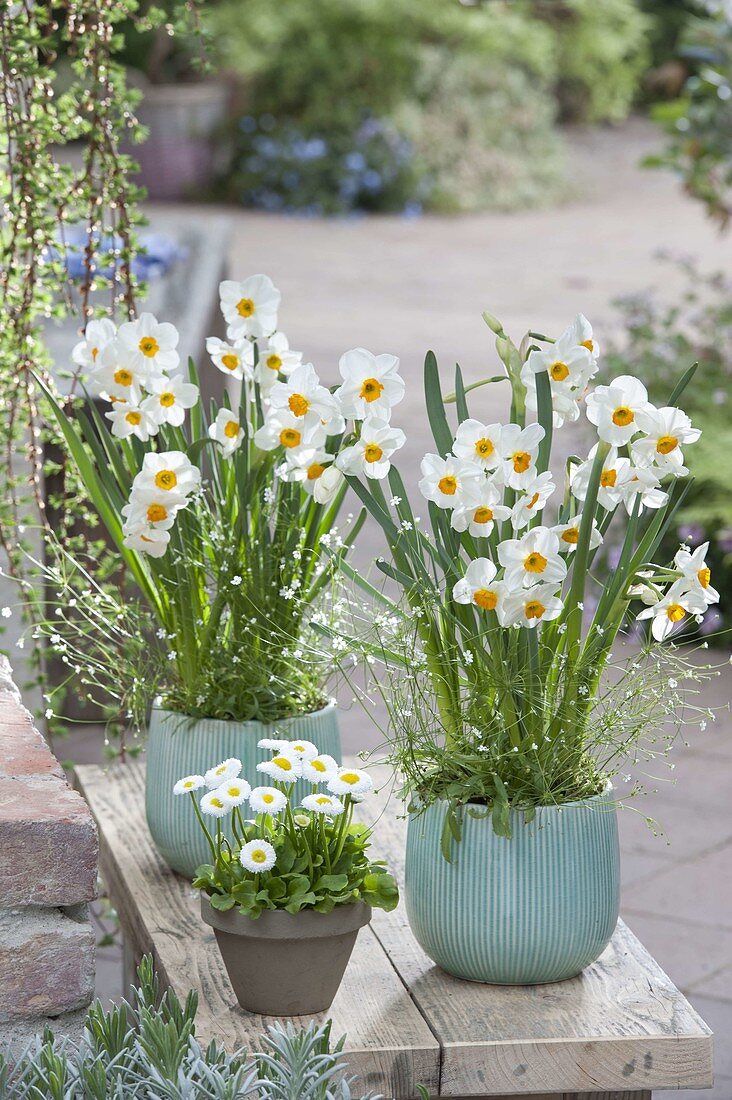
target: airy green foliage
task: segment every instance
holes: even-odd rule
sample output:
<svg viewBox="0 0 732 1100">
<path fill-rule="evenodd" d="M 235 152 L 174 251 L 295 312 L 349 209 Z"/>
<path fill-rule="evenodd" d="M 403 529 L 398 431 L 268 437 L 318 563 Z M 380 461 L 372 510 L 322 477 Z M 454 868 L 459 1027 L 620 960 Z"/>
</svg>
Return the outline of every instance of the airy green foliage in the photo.
<svg viewBox="0 0 732 1100">
<path fill-rule="evenodd" d="M 138 970 L 139 987 L 132 991 L 131 999 L 107 1010 L 97 1001 L 88 1012 L 83 1041 L 78 1047 L 46 1028 L 22 1055 L 11 1060 L 0 1055 L 0 1100 L 152 1100 L 189 1100 L 193 1097 L 211 1100 L 351 1100 L 354 1079 L 346 1077 L 342 1054 L 343 1038 L 333 1045 L 330 1022 L 299 1030 L 274 1024 L 262 1036 L 263 1050 L 248 1060 L 244 1051 L 229 1054 L 213 1040 L 204 1049 L 196 1038 L 197 997 L 191 992 L 183 1005 L 170 990 L 161 995 L 150 957 L 146 955 Z M 362 1100 L 383 1100 L 372 1093 Z"/>
<path fill-rule="evenodd" d="M 679 542 L 710 543 L 709 559 L 721 597 L 712 626 L 714 630 L 732 627 L 732 510 L 727 463 L 719 458 L 732 453 L 732 420 L 730 415 L 732 376 L 732 286 L 724 274 L 705 275 L 692 261 L 677 261 L 687 283 L 677 303 L 667 306 L 650 293 L 627 295 L 618 301 L 624 332 L 616 347 L 609 349 L 606 365 L 615 373 L 623 363 L 646 383 L 652 400 L 661 400 L 671 387 L 680 363 L 696 361 L 699 365 L 693 383 L 685 393 L 685 404 L 695 424 L 702 428 L 702 436 L 690 455 L 690 468 L 695 481 L 678 512 L 676 523 L 661 545 L 661 554 L 671 557 Z"/>
</svg>

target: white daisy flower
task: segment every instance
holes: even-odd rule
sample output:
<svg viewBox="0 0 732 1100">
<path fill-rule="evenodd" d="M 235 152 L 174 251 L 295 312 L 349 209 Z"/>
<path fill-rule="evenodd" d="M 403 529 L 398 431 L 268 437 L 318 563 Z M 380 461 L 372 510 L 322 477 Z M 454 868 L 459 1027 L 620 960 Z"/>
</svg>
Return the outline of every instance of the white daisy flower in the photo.
<svg viewBox="0 0 732 1100">
<path fill-rule="evenodd" d="M 71 356 L 73 364 L 93 372 L 99 364 L 99 356 L 105 347 L 116 338 L 116 327 L 110 319 L 103 318 L 96 320 L 91 320 L 87 323 L 84 333 L 84 338 L 74 346 Z"/>
<path fill-rule="evenodd" d="M 379 418 L 368 416 L 362 423 L 360 437 L 354 444 L 343 449 L 336 458 L 336 466 L 344 473 L 355 476 L 362 474 L 370 479 L 383 480 L 388 474 L 391 465 L 390 457 L 406 443 L 406 436 L 402 430 L 392 427 L 388 421 Z"/>
<path fill-rule="evenodd" d="M 228 758 L 206 772 L 204 777 L 206 784 L 209 788 L 217 788 L 228 782 L 239 778 L 242 768 L 242 762 L 236 758 Z"/>
<path fill-rule="evenodd" d="M 321 793 L 307 795 L 302 801 L 301 804 L 303 808 L 313 813 L 325 815 L 329 817 L 336 817 L 343 813 L 345 808 L 343 803 L 337 798 L 332 796 Z"/>
<path fill-rule="evenodd" d="M 373 789 L 373 780 L 365 771 L 353 768 L 344 767 L 339 769 L 337 773 L 328 780 L 327 786 L 329 791 L 335 795 L 358 794 L 364 794 Z"/>
<path fill-rule="evenodd" d="M 403 399 L 406 385 L 399 374 L 399 358 L 389 354 L 375 355 L 363 348 L 355 348 L 342 355 L 339 362 L 339 368 L 343 382 L 336 393 L 343 416 L 363 421 L 367 416 L 388 420 L 393 407 Z"/>
<path fill-rule="evenodd" d="M 420 468 L 423 476 L 417 485 L 425 498 L 434 502 L 442 509 L 454 508 L 462 502 L 463 493 L 480 488 L 486 479 L 482 468 L 474 463 L 468 463 L 451 455 L 444 459 L 435 454 L 427 454 L 422 460 Z"/>
<path fill-rule="evenodd" d="M 239 853 L 239 860 L 243 867 L 253 873 L 257 873 L 271 870 L 276 862 L 276 853 L 274 847 L 266 840 L 253 840 L 243 845 Z"/>
<path fill-rule="evenodd" d="M 608 511 L 613 511 L 622 500 L 625 486 L 631 480 L 633 473 L 629 459 L 623 457 L 619 459 L 617 448 L 611 447 L 605 460 L 601 473 L 597 499 L 599 504 Z M 571 469 L 570 482 L 572 495 L 581 502 L 586 499 L 592 468 L 597 450 L 597 443 L 590 450 L 587 460 Z"/>
<path fill-rule="evenodd" d="M 127 401 L 114 402 L 112 409 L 104 414 L 111 423 L 111 432 L 113 436 L 123 439 L 129 438 L 133 436 L 145 442 L 158 431 L 158 423 L 145 406 L 145 402 L 140 406 Z"/>
<path fill-rule="evenodd" d="M 199 487 L 201 478 L 200 470 L 190 462 L 186 454 L 180 451 L 150 452 L 144 456 L 142 468 L 133 481 L 133 491 L 145 500 L 165 494 L 172 500 L 177 497 L 185 497 Z"/>
<path fill-rule="evenodd" d="M 285 739 L 262 738 L 258 742 L 258 747 L 267 750 L 277 751 L 286 747 L 290 743 Z"/>
<path fill-rule="evenodd" d="M 531 520 L 542 511 L 556 489 L 551 473 L 547 471 L 541 474 L 526 486 L 524 492 L 517 499 L 511 511 L 512 526 L 515 530 L 519 530 L 528 525 Z"/>
<path fill-rule="evenodd" d="M 154 528 L 146 526 L 138 529 L 125 529 L 122 545 L 139 553 L 144 553 L 151 557 L 157 558 L 161 557 L 166 553 L 170 540 L 170 534 L 168 530 L 160 528 Z"/>
<path fill-rule="evenodd" d="M 275 815 L 282 811 L 287 804 L 288 800 L 286 795 L 274 787 L 260 786 L 252 789 L 249 798 L 250 809 L 256 814 L 266 814 Z"/>
<path fill-rule="evenodd" d="M 194 791 L 199 789 L 205 785 L 205 780 L 203 776 L 194 774 L 182 778 L 177 781 L 173 788 L 173 792 L 176 796 Z"/>
<path fill-rule="evenodd" d="M 650 413 L 654 409 L 648 400 L 647 390 L 640 380 L 632 376 L 620 376 L 606 386 L 599 386 L 585 399 L 587 419 L 596 426 L 600 439 L 614 446 L 622 446 L 628 443 L 639 429 L 638 415 Z"/>
<path fill-rule="evenodd" d="M 503 475 L 505 483 L 515 489 L 523 489 L 537 478 L 536 463 L 539 445 L 544 437 L 544 429 L 536 422 L 523 429 L 517 424 L 510 424 L 502 427 L 500 441 L 500 451 L 503 464 Z"/>
<path fill-rule="evenodd" d="M 702 430 L 693 427 L 687 414 L 675 407 L 665 407 L 658 409 L 651 407 L 647 412 L 638 412 L 637 419 L 639 428 L 644 432 L 646 437 L 636 440 L 631 446 L 631 459 L 634 465 L 647 466 L 652 465 L 665 472 L 684 477 L 688 472 L 685 466 L 681 446 L 698 441 Z"/>
<path fill-rule="evenodd" d="M 321 424 L 329 435 L 338 434 L 344 430 L 345 423 L 335 398 L 326 387 L 320 384 L 319 378 L 312 364 L 308 363 L 296 367 L 290 374 L 286 381 L 276 381 L 269 391 L 269 402 L 275 416 L 288 411 L 295 419 L 300 420 L 305 424 Z"/>
<path fill-rule="evenodd" d="M 224 457 L 230 457 L 241 445 L 244 438 L 244 431 L 237 416 L 230 409 L 222 408 L 218 411 L 215 421 L 209 426 L 208 433 L 211 438 L 221 445 L 221 450 Z"/>
<path fill-rule="evenodd" d="M 255 372 L 255 377 L 263 393 L 267 394 L 278 379 L 280 374 L 287 376 L 302 364 L 302 353 L 290 349 L 288 340 L 283 332 L 275 332 L 270 336 L 266 348 L 260 350 L 260 357 Z"/>
<path fill-rule="evenodd" d="M 226 805 L 233 807 L 242 805 L 249 798 L 251 791 L 250 785 L 245 779 L 237 778 L 226 781 L 216 788 L 216 792 Z"/>
<path fill-rule="evenodd" d="M 142 402 L 142 408 L 149 415 L 156 425 L 167 424 L 174 426 L 181 426 L 185 419 L 185 412 L 197 403 L 199 396 L 199 390 L 195 384 L 184 381 L 181 377 L 162 376 L 151 379 L 147 385 L 150 395 Z"/>
<path fill-rule="evenodd" d="M 535 628 L 541 621 L 555 619 L 561 614 L 563 607 L 563 602 L 557 594 L 556 586 L 548 584 L 538 584 L 533 587 L 507 597 L 505 604 L 505 625 L 519 624 L 530 629 Z"/>
<path fill-rule="evenodd" d="M 322 447 L 326 438 L 325 428 L 319 422 L 307 424 L 287 410 L 281 410 L 268 416 L 264 425 L 255 432 L 254 443 L 261 450 L 270 451 L 282 446 L 286 452 L 302 447 Z"/>
<path fill-rule="evenodd" d="M 662 641 L 684 623 L 689 614 L 700 615 L 705 612 L 707 605 L 703 595 L 698 591 L 693 591 L 684 587 L 683 582 L 676 581 L 671 587 L 665 596 L 649 607 L 644 608 L 637 616 L 638 621 L 652 618 L 651 632 L 655 640 Z"/>
<path fill-rule="evenodd" d="M 302 774 L 305 779 L 313 783 L 318 783 L 325 782 L 338 772 L 338 765 L 334 758 L 326 754 L 321 754 L 309 759 L 303 759 L 302 766 Z"/>
<path fill-rule="evenodd" d="M 287 753 L 296 757 L 301 761 L 313 759 L 318 756 L 318 748 L 312 743 L 306 740 L 295 740 L 293 741 L 287 741 L 284 747 Z"/>
<path fill-rule="evenodd" d="M 582 520 L 582 514 L 580 513 L 565 523 L 553 526 L 551 530 L 557 537 L 559 541 L 559 548 L 561 552 L 571 553 L 577 548 Z M 597 522 L 593 518 L 590 540 L 590 550 L 594 549 L 603 543 L 603 539 L 597 527 Z"/>
<path fill-rule="evenodd" d="M 318 477 L 313 486 L 313 497 L 316 502 L 321 505 L 327 505 L 335 498 L 342 486 L 344 481 L 344 475 L 334 465 L 325 469 L 322 474 Z"/>
<path fill-rule="evenodd" d="M 270 760 L 257 764 L 256 770 L 277 780 L 285 782 L 293 782 L 302 776 L 302 761 L 284 747 Z"/>
<path fill-rule="evenodd" d="M 200 804 L 200 808 L 203 813 L 220 819 L 230 813 L 233 807 L 225 801 L 222 794 L 217 789 L 208 791 L 201 799 Z"/>
<path fill-rule="evenodd" d="M 254 363 L 254 346 L 248 339 L 230 343 L 215 337 L 208 337 L 206 341 L 206 349 L 214 364 L 222 373 L 236 380 L 253 377 Z"/>
<path fill-rule="evenodd" d="M 277 329 L 277 316 L 282 295 L 267 275 L 258 274 L 241 281 L 224 280 L 219 284 L 221 311 L 228 325 L 227 334 L 231 341 L 237 341 L 246 336 L 256 338 L 270 336 Z"/>
<path fill-rule="evenodd" d="M 706 562 L 706 557 L 709 547 L 709 542 L 705 542 L 692 552 L 682 549 L 677 552 L 674 559 L 675 567 L 682 572 L 683 586 L 700 594 L 707 605 L 719 602 L 720 596 L 719 592 L 711 586 L 711 571 Z"/>
<path fill-rule="evenodd" d="M 453 454 L 464 462 L 480 465 L 486 471 L 494 470 L 501 466 L 500 441 L 501 426 L 497 424 L 486 425 L 476 419 L 467 419 L 460 424 L 453 445 Z"/>
<path fill-rule="evenodd" d="M 457 531 L 462 532 L 466 530 L 472 535 L 478 537 L 487 537 L 492 531 L 496 522 L 501 522 L 511 516 L 511 510 L 502 504 L 502 492 L 498 485 L 487 479 L 469 484 L 463 491 L 458 502 L 450 516 L 450 525 Z"/>
<path fill-rule="evenodd" d="M 498 545 L 498 557 L 505 570 L 504 579 L 508 586 L 513 587 L 520 585 L 528 587 L 541 582 L 555 585 L 563 581 L 567 572 L 567 565 L 559 553 L 559 539 L 551 529 L 543 526 L 537 526 L 518 539 L 505 540 Z"/>
<path fill-rule="evenodd" d="M 470 562 L 464 577 L 453 586 L 452 595 L 455 602 L 462 604 L 474 604 L 483 611 L 495 611 L 501 621 L 503 614 L 503 606 L 505 598 L 505 587 L 502 582 L 495 581 L 497 569 L 494 563 L 489 558 L 479 557 Z"/>
<path fill-rule="evenodd" d="M 179 341 L 179 335 L 175 326 L 167 322 L 158 322 L 152 313 L 143 312 L 136 320 L 123 323 L 119 328 L 117 338 L 123 357 L 131 368 L 144 371 L 150 376 L 173 371 L 179 366 L 179 355 L 176 349 Z"/>
</svg>

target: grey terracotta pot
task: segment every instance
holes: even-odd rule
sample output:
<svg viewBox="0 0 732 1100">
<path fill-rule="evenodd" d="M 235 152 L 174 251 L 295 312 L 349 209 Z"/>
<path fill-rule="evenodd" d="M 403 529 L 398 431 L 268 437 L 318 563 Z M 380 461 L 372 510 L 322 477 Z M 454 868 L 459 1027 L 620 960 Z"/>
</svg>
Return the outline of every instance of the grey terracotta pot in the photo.
<svg viewBox="0 0 732 1100">
<path fill-rule="evenodd" d="M 294 914 L 278 911 L 266 911 L 256 921 L 236 910 L 221 912 L 213 908 L 206 893 L 201 893 L 201 911 L 203 920 L 213 928 L 222 957 L 239 1005 L 249 1012 L 272 1016 L 296 1016 L 313 1014 L 327 1010 L 334 1000 L 356 941 L 359 929 L 370 921 L 372 908 L 363 902 L 339 906 L 327 914 L 309 910 Z"/>
</svg>

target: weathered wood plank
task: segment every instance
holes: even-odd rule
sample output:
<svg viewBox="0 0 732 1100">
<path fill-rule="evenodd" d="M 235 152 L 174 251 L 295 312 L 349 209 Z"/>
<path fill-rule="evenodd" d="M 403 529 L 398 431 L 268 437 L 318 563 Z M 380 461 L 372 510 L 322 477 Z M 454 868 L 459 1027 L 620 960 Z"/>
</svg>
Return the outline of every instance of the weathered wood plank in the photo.
<svg viewBox="0 0 732 1100">
<path fill-rule="evenodd" d="M 230 1048 L 255 1048 L 269 1019 L 244 1012 L 237 1006 L 211 929 L 201 921 L 197 895 L 188 883 L 168 870 L 154 849 L 145 822 L 143 808 L 143 769 L 135 764 L 104 773 L 100 768 L 86 766 L 77 768 L 77 785 L 88 801 L 100 829 L 100 870 L 118 909 L 124 932 L 130 936 L 134 954 L 152 953 L 161 981 L 182 997 L 193 986 L 199 993 L 198 1035 L 205 1040 L 216 1037 Z M 350 1072 L 360 1075 L 362 1087 L 400 1098 L 415 1096 L 417 1082 L 438 1094 L 440 1048 L 422 1016 L 414 1005 L 370 927 L 361 931 L 344 982 L 328 1015 L 332 1017 L 334 1036 L 347 1035 L 345 1051 Z"/>
<path fill-rule="evenodd" d="M 454 979 L 435 966 L 418 945 L 408 925 L 404 905 L 392 914 L 374 913 L 373 928 L 443 1048 L 440 1097 L 558 1095 L 606 1089 L 610 1095 L 665 1089 L 702 1088 L 712 1085 L 712 1034 L 706 1025 L 623 922 L 602 958 L 576 979 L 550 985 L 530 987 L 487 986 Z M 391 787 L 388 773 L 381 773 L 383 786 L 374 803 L 364 803 L 364 816 L 380 817 L 374 846 L 386 857 L 403 885 L 406 822 L 393 794 L 385 806 Z"/>
</svg>

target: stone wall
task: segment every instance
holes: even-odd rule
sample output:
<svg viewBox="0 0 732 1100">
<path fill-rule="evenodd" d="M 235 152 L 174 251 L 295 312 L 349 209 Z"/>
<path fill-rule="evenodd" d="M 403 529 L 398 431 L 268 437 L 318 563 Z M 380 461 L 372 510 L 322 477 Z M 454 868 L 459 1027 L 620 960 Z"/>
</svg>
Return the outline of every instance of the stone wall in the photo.
<svg viewBox="0 0 732 1100">
<path fill-rule="evenodd" d="M 88 913 L 88 903 L 96 896 L 97 842 L 95 825 L 84 800 L 70 788 L 59 765 L 22 704 L 7 661 L 0 656 L 0 1047 L 17 1049 L 46 1024 L 76 1037 L 94 990 L 94 935 Z"/>
</svg>

